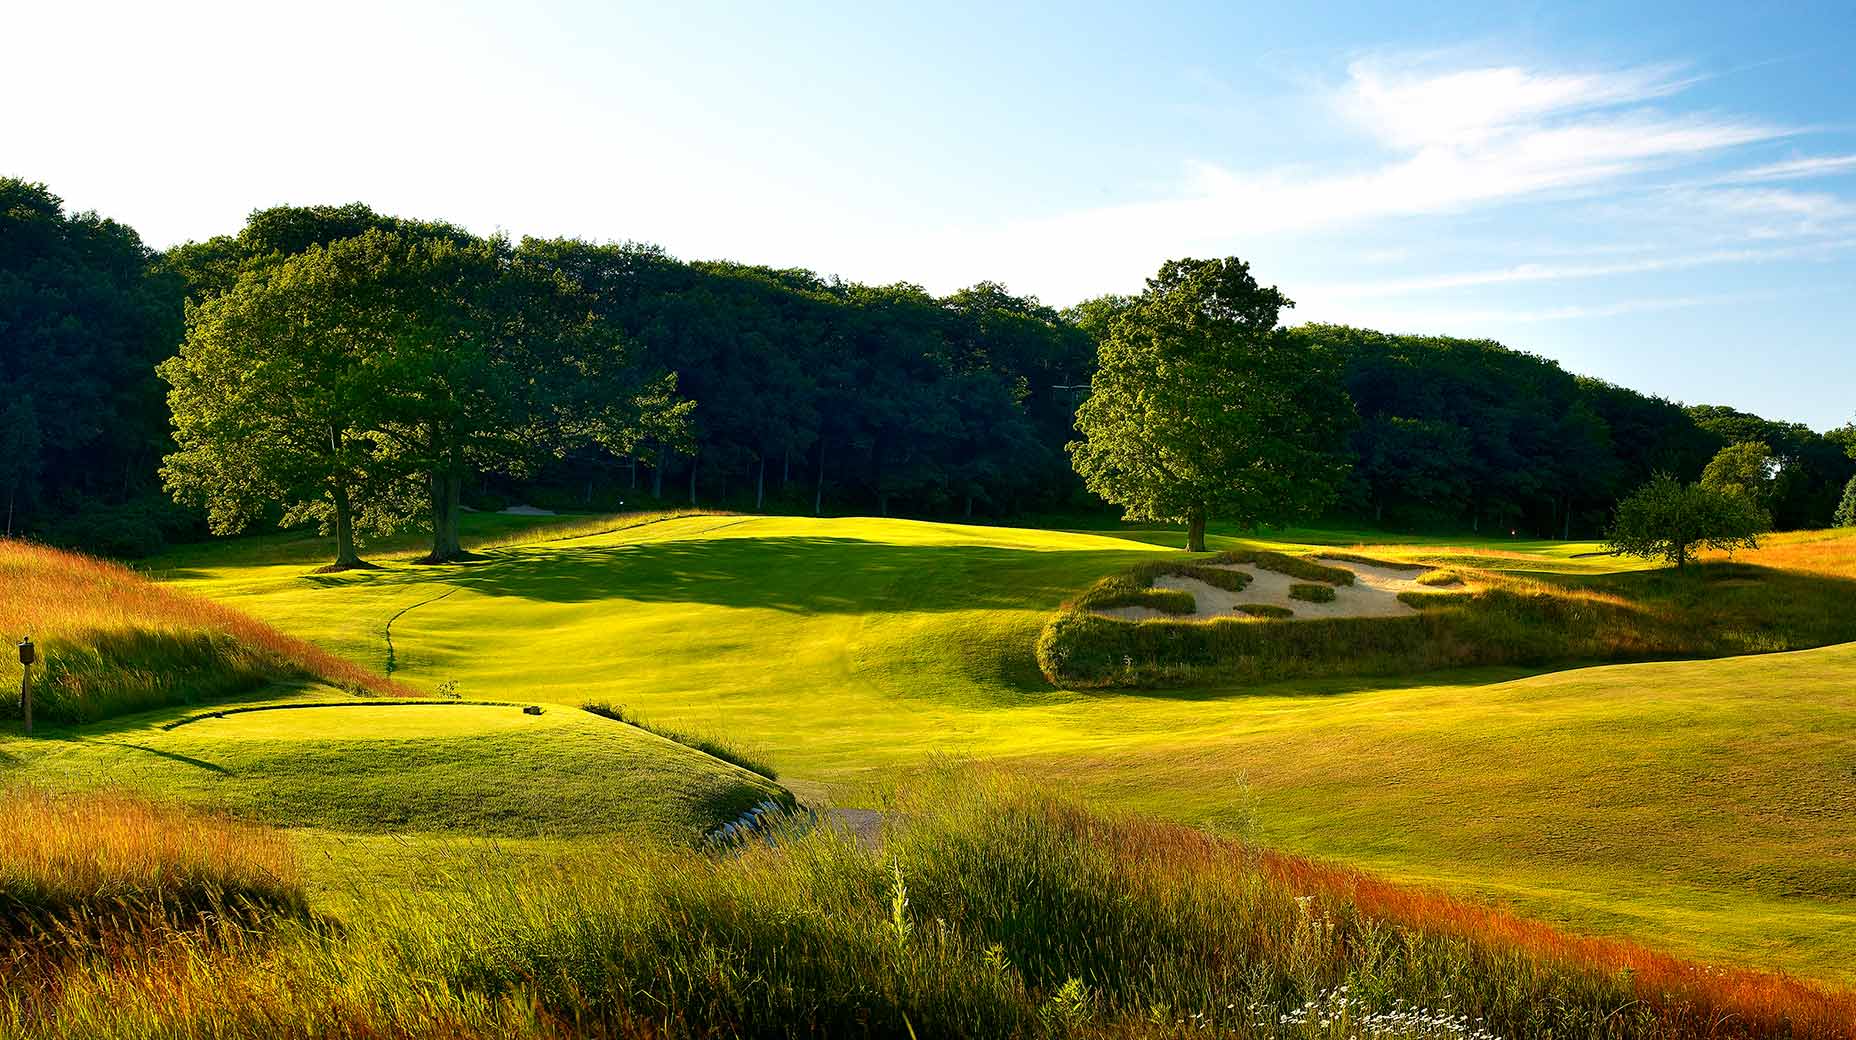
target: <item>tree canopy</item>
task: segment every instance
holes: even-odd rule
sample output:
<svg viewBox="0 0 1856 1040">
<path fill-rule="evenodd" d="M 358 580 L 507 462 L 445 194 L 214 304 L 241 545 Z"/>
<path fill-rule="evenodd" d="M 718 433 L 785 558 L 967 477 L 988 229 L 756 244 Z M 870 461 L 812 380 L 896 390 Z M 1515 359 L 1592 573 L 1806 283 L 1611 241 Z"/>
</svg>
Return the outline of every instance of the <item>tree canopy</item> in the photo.
<svg viewBox="0 0 1856 1040">
<path fill-rule="evenodd" d="M 130 552 L 152 549 L 175 524 L 145 503 L 160 492 L 153 471 L 166 446 L 166 419 L 153 366 L 172 352 L 181 332 L 181 287 L 130 228 L 92 213 L 66 213 L 62 201 L 41 184 L 0 177 L 0 367 L 10 399 L 0 417 L 0 436 L 11 456 L 0 473 L 1 509 L 11 505 L 11 530 L 58 541 L 81 541 L 107 551 Z"/>
<path fill-rule="evenodd" d="M 1090 491 L 1123 508 L 1128 519 L 1187 523 L 1189 550 L 1204 551 L 1206 520 L 1213 515 L 1245 525 L 1276 523 L 1311 515 L 1329 502 L 1345 473 L 1344 438 L 1352 414 L 1331 359 L 1278 329 L 1279 313 L 1293 304 L 1278 289 L 1261 287 L 1240 259 L 1170 261 L 1161 268 L 1137 302 L 1114 317 L 1100 349 L 1090 395 L 1077 411 L 1076 425 L 1083 438 L 1070 444 L 1073 463 Z"/>
<path fill-rule="evenodd" d="M 1656 475 L 1651 481 L 1621 501 L 1608 540 L 1613 552 L 1670 562 L 1683 570 L 1698 550 L 1734 551 L 1739 548 L 1758 548 L 1758 536 L 1770 529 L 1770 517 L 1740 490 L 1685 483 L 1666 473 Z"/>
</svg>

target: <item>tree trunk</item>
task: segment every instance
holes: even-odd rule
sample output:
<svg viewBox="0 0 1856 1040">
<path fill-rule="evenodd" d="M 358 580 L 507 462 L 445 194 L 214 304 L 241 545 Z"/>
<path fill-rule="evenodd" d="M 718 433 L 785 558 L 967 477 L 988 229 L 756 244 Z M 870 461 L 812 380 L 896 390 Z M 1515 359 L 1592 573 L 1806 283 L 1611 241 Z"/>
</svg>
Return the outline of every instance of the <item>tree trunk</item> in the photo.
<svg viewBox="0 0 1856 1040">
<path fill-rule="evenodd" d="M 462 486 L 464 477 L 461 447 L 455 442 L 448 448 L 448 460 L 431 474 L 432 552 L 424 562 L 437 564 L 454 561 L 463 557 L 459 531 L 459 520 Z"/>
<path fill-rule="evenodd" d="M 665 459 L 665 452 L 661 441 L 657 441 L 654 455 L 652 489 L 653 497 L 661 500 L 663 493 L 663 475 Z"/>
<path fill-rule="evenodd" d="M 965 496 L 964 511 L 964 517 L 969 520 L 973 517 L 973 503 L 974 499 L 973 494 L 969 493 Z"/>
<path fill-rule="evenodd" d="M 1207 552 L 1205 541 L 1206 515 L 1205 507 L 1200 504 L 1194 506 L 1190 509 L 1187 521 L 1188 527 L 1188 541 L 1187 552 Z"/>
<path fill-rule="evenodd" d="M 688 489 L 690 506 L 694 508 L 697 504 L 697 490 L 698 458 L 692 455 L 689 472 Z"/>
<path fill-rule="evenodd" d="M 14 489 L 9 489 L 7 512 L 6 533 L 6 537 L 12 537 L 13 531 L 13 523 L 16 492 Z"/>
<path fill-rule="evenodd" d="M 763 508 L 766 464 L 764 457 L 759 460 L 757 473 L 756 488 L 755 511 L 759 511 Z"/>
<path fill-rule="evenodd" d="M 352 507 L 346 486 L 339 483 L 330 490 L 335 514 L 334 527 L 336 558 L 331 568 L 338 570 L 356 569 L 365 566 L 358 554 L 353 535 Z"/>
<path fill-rule="evenodd" d="M 790 478 L 791 460 L 791 449 L 789 445 L 783 451 L 783 463 L 780 488 L 783 495 L 786 490 L 787 484 Z"/>
<path fill-rule="evenodd" d="M 638 484 L 638 459 L 635 455 L 629 456 L 629 488 L 632 492 L 636 492 Z"/>
<path fill-rule="evenodd" d="M 431 474 L 432 550 L 425 563 L 442 563 L 454 561 L 463 556 L 458 524 L 462 479 L 457 473 L 442 470 Z"/>
<path fill-rule="evenodd" d="M 888 510 L 889 494 L 879 491 L 878 495 L 879 515 L 883 517 L 888 517 Z"/>
<path fill-rule="evenodd" d="M 814 510 L 815 516 L 822 515 L 822 492 L 825 475 L 825 450 L 826 442 L 821 438 L 818 443 L 817 474 L 815 489 L 815 499 Z"/>
</svg>

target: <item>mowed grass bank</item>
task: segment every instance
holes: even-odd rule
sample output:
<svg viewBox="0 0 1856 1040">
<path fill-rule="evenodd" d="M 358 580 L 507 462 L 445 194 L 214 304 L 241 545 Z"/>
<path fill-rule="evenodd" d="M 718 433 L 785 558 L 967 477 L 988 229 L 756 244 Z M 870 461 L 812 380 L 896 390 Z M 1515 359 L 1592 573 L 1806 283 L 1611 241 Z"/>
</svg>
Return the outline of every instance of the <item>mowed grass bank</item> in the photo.
<svg viewBox="0 0 1856 1040">
<path fill-rule="evenodd" d="M 601 536 L 493 550 L 477 564 L 313 577 L 299 564 L 208 566 L 196 559 L 184 582 L 357 660 L 384 668 L 389 621 L 397 678 L 424 690 L 453 679 L 467 697 L 615 702 L 667 726 L 720 733 L 764 753 L 799 794 L 855 802 L 866 785 L 942 751 L 996 760 L 1084 791 L 1105 805 L 1127 806 L 1498 898 L 1588 930 L 1631 936 L 1708 958 L 1849 978 L 1856 939 L 1856 879 L 1838 849 L 1856 848 L 1856 810 L 1846 799 L 1856 651 L 1843 648 L 1736 660 L 1635 664 L 1524 677 L 1519 669 L 1462 670 L 1388 679 L 1336 678 L 1131 694 L 1053 690 L 1038 673 L 1029 648 L 1054 606 L 1094 580 L 1171 550 L 1116 537 L 863 519 L 691 517 Z M 1463 563 L 1520 575 L 1599 575 L 1619 561 L 1578 555 L 1597 548 L 1501 545 L 1454 546 Z"/>
<path fill-rule="evenodd" d="M 66 937 L 63 956 L 26 961 L 0 992 L 0 1033 L 28 1037 L 291 1037 L 295 1036 L 612 1037 L 883 1035 L 1022 1037 L 1172 1036 L 1474 1038 L 1835 1038 L 1856 1029 L 1856 994 L 1764 974 L 1705 968 L 1622 943 L 1579 939 L 1527 920 L 1175 826 L 1098 814 L 981 773 L 959 772 L 904 786 L 877 848 L 830 829 L 795 829 L 727 856 L 627 845 L 566 857 L 521 874 L 478 869 L 468 885 L 435 898 L 391 890 L 333 921 L 283 913 L 233 929 L 156 919 L 130 944 L 107 932 Z"/>
<path fill-rule="evenodd" d="M 65 791 L 110 787 L 280 825 L 361 834 L 444 834 L 516 838 L 626 835 L 693 845 L 707 831 L 765 800 L 790 802 L 790 796 L 773 781 L 644 730 L 558 704 L 532 716 L 516 705 L 388 703 L 306 707 L 299 701 L 190 722 L 184 712 L 155 713 L 64 734 L 61 738 L 0 744 L 0 780 L 10 774 Z"/>
</svg>

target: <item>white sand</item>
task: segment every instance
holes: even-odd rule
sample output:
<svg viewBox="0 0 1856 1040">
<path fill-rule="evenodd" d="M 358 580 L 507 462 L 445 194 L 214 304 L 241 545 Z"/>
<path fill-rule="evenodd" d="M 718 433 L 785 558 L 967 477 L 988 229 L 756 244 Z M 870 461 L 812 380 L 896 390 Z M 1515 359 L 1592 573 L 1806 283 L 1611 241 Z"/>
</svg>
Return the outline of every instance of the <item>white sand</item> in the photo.
<svg viewBox="0 0 1856 1040">
<path fill-rule="evenodd" d="M 1241 571 L 1253 578 L 1244 591 L 1234 593 L 1193 578 L 1166 574 L 1156 579 L 1153 587 L 1190 592 L 1198 608 L 1191 614 L 1173 615 L 1143 606 L 1110 608 L 1097 612 L 1105 616 L 1135 621 L 1165 618 L 1184 619 L 1206 619 L 1224 617 L 1246 617 L 1235 609 L 1243 604 L 1263 604 L 1292 610 L 1294 619 L 1349 617 L 1398 617 L 1418 612 L 1397 598 L 1402 591 L 1427 589 L 1416 581 L 1428 568 L 1405 569 L 1320 557 L 1315 562 L 1353 572 L 1357 578 L 1353 585 L 1334 586 L 1336 596 L 1332 602 L 1318 603 L 1290 598 L 1289 586 L 1309 581 L 1247 564 L 1211 565 L 1219 569 Z"/>
</svg>

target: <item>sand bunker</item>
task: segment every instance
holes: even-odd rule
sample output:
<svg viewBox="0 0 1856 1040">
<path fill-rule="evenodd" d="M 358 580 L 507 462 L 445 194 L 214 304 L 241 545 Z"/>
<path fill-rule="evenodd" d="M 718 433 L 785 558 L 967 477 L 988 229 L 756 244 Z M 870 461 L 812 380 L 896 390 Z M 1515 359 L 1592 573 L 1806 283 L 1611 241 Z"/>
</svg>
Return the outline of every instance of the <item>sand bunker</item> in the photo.
<svg viewBox="0 0 1856 1040">
<path fill-rule="evenodd" d="M 1427 568 L 1406 569 L 1331 558 L 1316 558 L 1315 563 L 1350 571 L 1357 577 L 1353 585 L 1334 586 L 1335 596 L 1332 602 L 1318 603 L 1291 598 L 1290 585 L 1310 583 L 1306 580 L 1247 564 L 1215 564 L 1216 569 L 1240 571 L 1252 576 L 1250 584 L 1241 592 L 1232 592 L 1193 578 L 1166 574 L 1155 579 L 1153 587 L 1183 591 L 1193 595 L 1197 609 L 1191 614 L 1175 615 L 1139 605 L 1098 610 L 1101 615 L 1135 621 L 1158 619 L 1198 620 L 1222 617 L 1244 617 L 1237 607 L 1252 604 L 1291 609 L 1294 619 L 1350 617 L 1399 617 L 1417 613 L 1416 609 L 1398 600 L 1399 593 L 1412 590 L 1431 591 L 1415 581 Z"/>
</svg>

